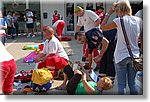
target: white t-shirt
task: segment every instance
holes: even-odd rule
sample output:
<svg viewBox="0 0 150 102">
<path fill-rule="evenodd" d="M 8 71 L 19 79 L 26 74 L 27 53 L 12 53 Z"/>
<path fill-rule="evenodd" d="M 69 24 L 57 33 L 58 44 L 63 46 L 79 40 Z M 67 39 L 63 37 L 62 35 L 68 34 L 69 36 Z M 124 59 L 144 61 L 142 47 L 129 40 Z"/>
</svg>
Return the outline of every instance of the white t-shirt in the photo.
<svg viewBox="0 0 150 102">
<path fill-rule="evenodd" d="M 44 48 L 42 52 L 42 53 L 47 55 L 51 54 L 55 54 L 55 55 L 63 58 L 69 60 L 69 59 L 62 45 L 58 39 L 57 39 L 54 35 L 50 41 L 46 40 L 44 43 Z"/>
<path fill-rule="evenodd" d="M 77 25 L 80 26 L 84 26 L 85 33 L 86 32 L 90 30 L 90 29 L 95 28 L 95 21 L 100 18 L 99 17 L 97 14 L 90 10 L 85 10 L 84 13 L 84 15 L 80 17 L 78 17 L 78 21 Z"/>
<path fill-rule="evenodd" d="M 123 18 L 126 31 L 128 38 L 131 48 L 134 58 L 135 58 L 139 57 L 140 51 L 139 53 L 138 40 L 139 36 L 142 30 L 142 20 L 139 18 L 138 17 L 125 15 Z M 116 23 L 117 27 L 117 42 L 114 54 L 115 62 L 116 63 L 118 63 L 124 59 L 124 58 L 129 57 L 130 57 L 127 47 L 123 33 L 121 26 L 120 19 L 120 17 L 116 18 L 113 21 Z"/>
<path fill-rule="evenodd" d="M 143 18 L 143 10 L 140 10 L 134 15 L 141 18 L 142 20 Z"/>
<path fill-rule="evenodd" d="M 56 28 L 59 22 L 65 22 L 62 20 L 57 20 L 52 26 L 52 28 Z"/>
<path fill-rule="evenodd" d="M 33 23 L 33 18 L 28 18 L 31 16 L 33 17 L 33 13 L 30 11 L 29 10 L 26 14 L 27 19 L 26 23 Z"/>
<path fill-rule="evenodd" d="M 14 59 L 12 55 L 7 51 L 5 47 L 0 40 L 0 62 L 8 61 Z"/>
</svg>

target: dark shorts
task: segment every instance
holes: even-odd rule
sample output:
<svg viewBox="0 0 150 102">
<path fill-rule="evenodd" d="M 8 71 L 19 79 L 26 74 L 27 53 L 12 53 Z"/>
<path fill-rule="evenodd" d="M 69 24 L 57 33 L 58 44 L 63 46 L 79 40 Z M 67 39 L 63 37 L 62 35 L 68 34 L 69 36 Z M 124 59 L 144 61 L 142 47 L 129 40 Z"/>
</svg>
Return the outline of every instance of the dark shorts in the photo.
<svg viewBox="0 0 150 102">
<path fill-rule="evenodd" d="M 34 24 L 32 23 L 26 23 L 26 27 L 29 28 L 34 28 Z"/>
<path fill-rule="evenodd" d="M 88 50 L 91 55 L 94 48 L 98 48 L 98 47 L 100 44 L 103 38 L 102 32 L 97 28 L 94 28 L 85 33 L 87 39 L 88 45 Z"/>
</svg>

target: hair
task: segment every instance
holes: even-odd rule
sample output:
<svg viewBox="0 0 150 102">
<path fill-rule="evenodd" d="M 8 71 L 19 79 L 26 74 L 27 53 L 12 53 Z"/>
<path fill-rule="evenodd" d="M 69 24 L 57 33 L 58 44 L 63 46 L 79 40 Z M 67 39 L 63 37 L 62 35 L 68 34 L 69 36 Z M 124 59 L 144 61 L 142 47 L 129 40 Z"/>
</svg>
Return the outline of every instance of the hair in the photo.
<svg viewBox="0 0 150 102">
<path fill-rule="evenodd" d="M 50 33 L 54 34 L 54 29 L 52 27 L 48 26 L 45 28 L 44 28 L 43 32 L 49 31 Z"/>
<path fill-rule="evenodd" d="M 101 79 L 101 83 L 104 85 L 100 88 L 103 90 L 108 90 L 112 88 L 112 80 L 108 77 L 102 77 Z"/>
<path fill-rule="evenodd" d="M 83 8 L 79 6 L 78 6 L 74 8 L 74 13 L 79 13 L 77 12 L 83 11 Z"/>
<path fill-rule="evenodd" d="M 120 11 L 125 13 L 126 14 L 130 15 L 131 16 L 132 15 L 132 11 L 130 3 L 128 0 L 120 0 L 122 1 L 118 1 L 115 5 L 114 8 L 115 12 L 116 12 Z"/>
<path fill-rule="evenodd" d="M 80 36 L 81 38 L 82 34 L 81 32 L 77 32 L 76 34 L 75 32 L 75 40 L 77 40 L 77 36 Z"/>
</svg>

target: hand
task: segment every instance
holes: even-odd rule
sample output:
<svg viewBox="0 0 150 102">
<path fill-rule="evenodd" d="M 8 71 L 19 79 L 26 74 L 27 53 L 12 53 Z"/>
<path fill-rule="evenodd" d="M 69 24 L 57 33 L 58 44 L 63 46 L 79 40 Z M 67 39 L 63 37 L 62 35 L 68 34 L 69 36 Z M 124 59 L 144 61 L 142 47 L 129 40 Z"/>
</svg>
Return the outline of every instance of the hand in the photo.
<svg viewBox="0 0 150 102">
<path fill-rule="evenodd" d="M 35 59 L 34 57 L 35 62 L 40 62 L 40 57 L 36 57 Z"/>
<path fill-rule="evenodd" d="M 114 11 L 115 7 L 117 3 L 115 2 L 114 2 L 108 12 L 108 14 L 110 14 L 111 15 Z"/>
<path fill-rule="evenodd" d="M 95 62 L 98 62 L 102 59 L 101 58 L 100 56 L 96 56 L 94 59 Z"/>
<path fill-rule="evenodd" d="M 42 62 L 43 62 L 48 58 L 46 56 L 42 58 Z"/>
<path fill-rule="evenodd" d="M 92 68 L 91 68 L 88 70 L 89 74 L 92 70 Z"/>
</svg>

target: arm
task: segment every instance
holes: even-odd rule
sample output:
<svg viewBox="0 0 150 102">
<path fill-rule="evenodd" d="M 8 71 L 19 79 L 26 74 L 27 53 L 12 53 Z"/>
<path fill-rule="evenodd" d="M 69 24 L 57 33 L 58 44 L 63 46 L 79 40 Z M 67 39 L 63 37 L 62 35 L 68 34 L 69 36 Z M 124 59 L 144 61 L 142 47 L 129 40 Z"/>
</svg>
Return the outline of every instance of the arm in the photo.
<svg viewBox="0 0 150 102">
<path fill-rule="evenodd" d="M 75 29 L 75 33 L 79 32 L 81 27 L 77 25 Z"/>
<path fill-rule="evenodd" d="M 12 25 L 14 29 L 15 27 L 14 22 L 12 22 Z"/>
<path fill-rule="evenodd" d="M 101 43 L 102 43 L 102 48 L 100 52 L 100 55 L 94 58 L 95 62 L 99 62 L 101 59 L 103 55 L 107 49 L 109 42 L 104 36 Z"/>
<path fill-rule="evenodd" d="M 92 54 L 88 54 L 89 65 L 89 69 L 91 69 L 92 63 Z"/>
<path fill-rule="evenodd" d="M 107 22 L 109 18 L 114 11 L 113 11 L 112 7 L 111 7 L 108 12 L 108 15 L 105 15 L 105 17 L 102 22 L 100 28 L 102 30 L 110 30 L 116 28 L 117 26 L 113 21 L 107 24 Z"/>
<path fill-rule="evenodd" d="M 93 93 L 94 95 L 95 89 L 93 87 L 89 85 L 86 79 L 86 74 L 84 73 L 82 73 L 82 81 L 84 88 L 88 94 L 92 95 Z"/>
<path fill-rule="evenodd" d="M 39 62 L 41 57 L 42 58 L 45 56 L 47 55 L 42 53 L 40 54 L 34 59 L 36 61 L 34 62 Z M 44 59 L 42 59 L 42 60 L 43 60 Z"/>
<path fill-rule="evenodd" d="M 141 33 L 140 34 L 140 38 L 141 46 L 140 49 L 142 55 L 143 53 L 143 29 Z"/>
<path fill-rule="evenodd" d="M 101 20 L 99 19 L 98 18 L 95 22 L 95 27 L 98 27 L 99 25 Z"/>
<path fill-rule="evenodd" d="M 0 24 L 0 28 L 7 29 L 7 25 L 5 26 L 4 26 Z"/>
<path fill-rule="evenodd" d="M 107 49 L 109 42 L 104 36 L 101 43 L 102 43 L 102 48 L 100 54 L 101 58 Z"/>
</svg>

